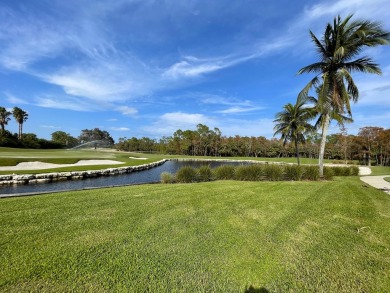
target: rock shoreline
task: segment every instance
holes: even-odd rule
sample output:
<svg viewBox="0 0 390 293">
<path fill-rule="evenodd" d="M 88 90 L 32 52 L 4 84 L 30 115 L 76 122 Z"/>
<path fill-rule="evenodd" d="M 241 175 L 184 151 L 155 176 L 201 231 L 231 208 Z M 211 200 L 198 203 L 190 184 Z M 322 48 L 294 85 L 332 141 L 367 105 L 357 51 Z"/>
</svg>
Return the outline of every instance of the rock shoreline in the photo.
<svg viewBox="0 0 390 293">
<path fill-rule="evenodd" d="M 8 175 L 0 175 L 0 186 L 14 185 L 23 184 L 34 184 L 55 182 L 59 181 L 74 180 L 81 180 L 89 178 L 94 178 L 104 176 L 110 176 L 124 174 L 141 171 L 153 168 L 163 164 L 168 160 L 164 159 L 159 161 L 151 163 L 134 166 L 119 167 L 115 168 L 110 168 L 98 170 L 82 171 L 61 172 L 57 172 L 34 174 Z"/>
</svg>

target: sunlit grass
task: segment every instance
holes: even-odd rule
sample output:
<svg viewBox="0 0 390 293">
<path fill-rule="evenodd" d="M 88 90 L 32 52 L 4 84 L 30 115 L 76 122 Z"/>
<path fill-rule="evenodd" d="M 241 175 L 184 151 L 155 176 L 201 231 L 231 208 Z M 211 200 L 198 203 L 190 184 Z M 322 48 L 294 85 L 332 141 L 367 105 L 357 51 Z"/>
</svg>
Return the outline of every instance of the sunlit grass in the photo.
<svg viewBox="0 0 390 293">
<path fill-rule="evenodd" d="M 11 292 L 117 291 L 132 292 L 243 292 L 251 286 L 261 292 L 352 292 L 390 292 L 390 197 L 383 192 L 362 185 L 358 178 L 337 178 L 331 182 L 247 182 L 221 181 L 205 183 L 165 185 L 148 185 L 51 194 L 32 197 L 2 199 L 0 206 L 0 291 Z"/>
<path fill-rule="evenodd" d="M 373 166 L 371 167 L 370 168 L 372 173 L 369 175 L 373 176 L 388 175 L 390 175 L 390 167 L 388 166 Z"/>
</svg>

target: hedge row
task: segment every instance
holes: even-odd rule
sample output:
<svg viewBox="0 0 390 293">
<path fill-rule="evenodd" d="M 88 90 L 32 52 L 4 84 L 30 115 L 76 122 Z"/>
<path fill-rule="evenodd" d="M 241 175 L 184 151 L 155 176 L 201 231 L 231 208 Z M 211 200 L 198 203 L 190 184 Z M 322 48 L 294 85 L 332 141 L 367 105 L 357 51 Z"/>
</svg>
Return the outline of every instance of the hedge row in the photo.
<svg viewBox="0 0 390 293">
<path fill-rule="evenodd" d="M 306 180 L 315 181 L 320 179 L 318 166 L 311 166 L 307 165 L 303 166 L 293 165 L 259 164 L 255 164 L 251 165 L 243 165 L 239 166 L 225 165 L 214 168 L 213 169 L 209 166 L 203 166 L 199 168 L 195 168 L 188 166 L 182 167 L 175 175 L 164 171 L 161 175 L 161 183 L 181 183 L 204 182 L 216 180 L 228 180 L 251 181 L 295 181 Z M 334 176 L 357 176 L 359 173 L 359 169 L 356 165 L 351 167 L 324 167 L 324 180 L 332 180 Z"/>
</svg>

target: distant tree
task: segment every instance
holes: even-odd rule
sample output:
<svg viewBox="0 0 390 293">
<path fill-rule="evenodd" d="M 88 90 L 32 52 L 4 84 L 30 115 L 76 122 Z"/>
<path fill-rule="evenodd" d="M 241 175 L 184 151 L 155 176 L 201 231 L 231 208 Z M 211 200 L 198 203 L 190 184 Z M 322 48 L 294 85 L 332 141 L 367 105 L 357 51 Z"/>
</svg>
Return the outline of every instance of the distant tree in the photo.
<svg viewBox="0 0 390 293">
<path fill-rule="evenodd" d="M 1 134 L 4 134 L 5 130 L 5 125 L 7 125 L 11 118 L 9 117 L 12 113 L 6 110 L 6 108 L 2 107 L 0 107 L 0 120 L 1 130 Z"/>
<path fill-rule="evenodd" d="M 14 134 L 7 130 L 5 130 L 0 136 L 0 146 L 5 147 L 18 147 L 18 140 L 16 132 L 15 134 Z"/>
<path fill-rule="evenodd" d="M 95 141 L 102 141 L 106 144 L 108 145 L 112 145 L 114 144 L 114 140 L 111 136 L 107 131 L 103 131 L 98 128 L 96 128 L 89 130 L 90 129 L 85 129 L 81 131 L 79 138 L 80 143 L 83 143 Z"/>
<path fill-rule="evenodd" d="M 79 141 L 68 133 L 66 133 L 63 131 L 56 131 L 51 134 L 52 139 L 51 140 L 56 143 L 58 143 L 66 147 L 72 147 L 77 145 Z"/>
<path fill-rule="evenodd" d="M 22 135 L 23 137 L 23 141 L 21 145 L 23 147 L 27 148 L 36 149 L 40 148 L 40 145 L 39 140 L 36 134 L 32 133 L 26 133 Z"/>
<path fill-rule="evenodd" d="M 298 99 L 295 105 L 293 105 L 290 103 L 286 104 L 283 108 L 284 110 L 276 114 L 274 122 L 278 123 L 274 126 L 275 134 L 273 135 L 281 134 L 281 138 L 284 145 L 289 141 L 293 142 L 295 146 L 296 157 L 297 159 L 298 165 L 300 165 L 299 152 L 298 143 L 305 143 L 305 134 L 312 132 L 314 128 L 308 121 L 312 119 L 314 115 L 313 109 L 306 106 L 307 99 Z"/>
<path fill-rule="evenodd" d="M 23 140 L 22 139 L 23 128 L 23 124 L 28 118 L 28 113 L 21 109 L 22 108 L 14 107 L 12 112 L 15 119 L 19 125 L 18 138 L 19 141 Z"/>
<path fill-rule="evenodd" d="M 375 147 L 379 146 L 380 139 L 379 138 L 380 133 L 384 131 L 384 129 L 380 127 L 364 127 L 359 129 L 359 131 L 358 135 L 363 139 L 365 150 L 365 160 L 368 166 L 371 166 L 372 154 L 379 151 L 380 150 L 375 150 Z"/>
</svg>

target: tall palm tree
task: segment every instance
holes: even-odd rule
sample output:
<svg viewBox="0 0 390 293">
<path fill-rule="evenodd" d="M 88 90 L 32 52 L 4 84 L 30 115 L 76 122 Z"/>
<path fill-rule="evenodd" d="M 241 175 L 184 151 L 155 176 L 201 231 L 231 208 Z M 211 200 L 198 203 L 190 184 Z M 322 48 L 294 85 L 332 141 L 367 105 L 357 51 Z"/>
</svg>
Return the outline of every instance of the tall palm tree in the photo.
<svg viewBox="0 0 390 293">
<path fill-rule="evenodd" d="M 15 119 L 19 125 L 18 140 L 21 141 L 22 137 L 23 124 L 28 118 L 28 113 L 21 109 L 22 108 L 14 107 L 12 112 Z"/>
<path fill-rule="evenodd" d="M 0 120 L 1 130 L 1 134 L 3 134 L 5 130 L 5 125 L 7 125 L 10 120 L 10 117 L 9 117 L 12 113 L 8 111 L 3 107 L 0 107 Z"/>
<path fill-rule="evenodd" d="M 314 108 L 310 108 L 306 107 L 307 102 L 310 102 L 309 98 L 306 99 L 297 99 L 296 105 L 289 103 L 284 106 L 282 111 L 276 114 L 274 122 L 277 123 L 274 128 L 275 132 L 274 135 L 281 134 L 281 138 L 283 139 L 283 146 L 288 141 L 294 142 L 298 166 L 300 164 L 298 143 L 305 143 L 305 134 L 306 134 L 314 130 L 314 127 L 307 122 L 312 119 L 316 115 Z"/>
<path fill-rule="evenodd" d="M 374 63 L 372 59 L 368 57 L 357 57 L 364 47 L 371 47 L 388 44 L 390 40 L 390 33 L 382 28 L 381 24 L 375 22 L 365 21 L 351 21 L 352 15 L 347 16 L 343 21 L 340 16 L 334 19 L 333 25 L 328 23 L 321 41 L 310 31 L 311 37 L 320 56 L 320 61 L 307 66 L 299 70 L 298 74 L 307 73 L 318 73 L 305 87 L 298 96 L 303 97 L 307 96 L 310 89 L 314 87 L 320 87 L 316 109 L 323 115 L 322 130 L 322 135 L 319 156 L 320 176 L 323 177 L 323 161 L 326 137 L 332 114 L 335 113 L 342 115 L 347 115 L 352 119 L 352 114 L 350 105 L 350 101 L 357 102 L 359 95 L 358 89 L 351 75 L 352 72 L 356 72 L 382 74 L 378 64 Z"/>
</svg>

